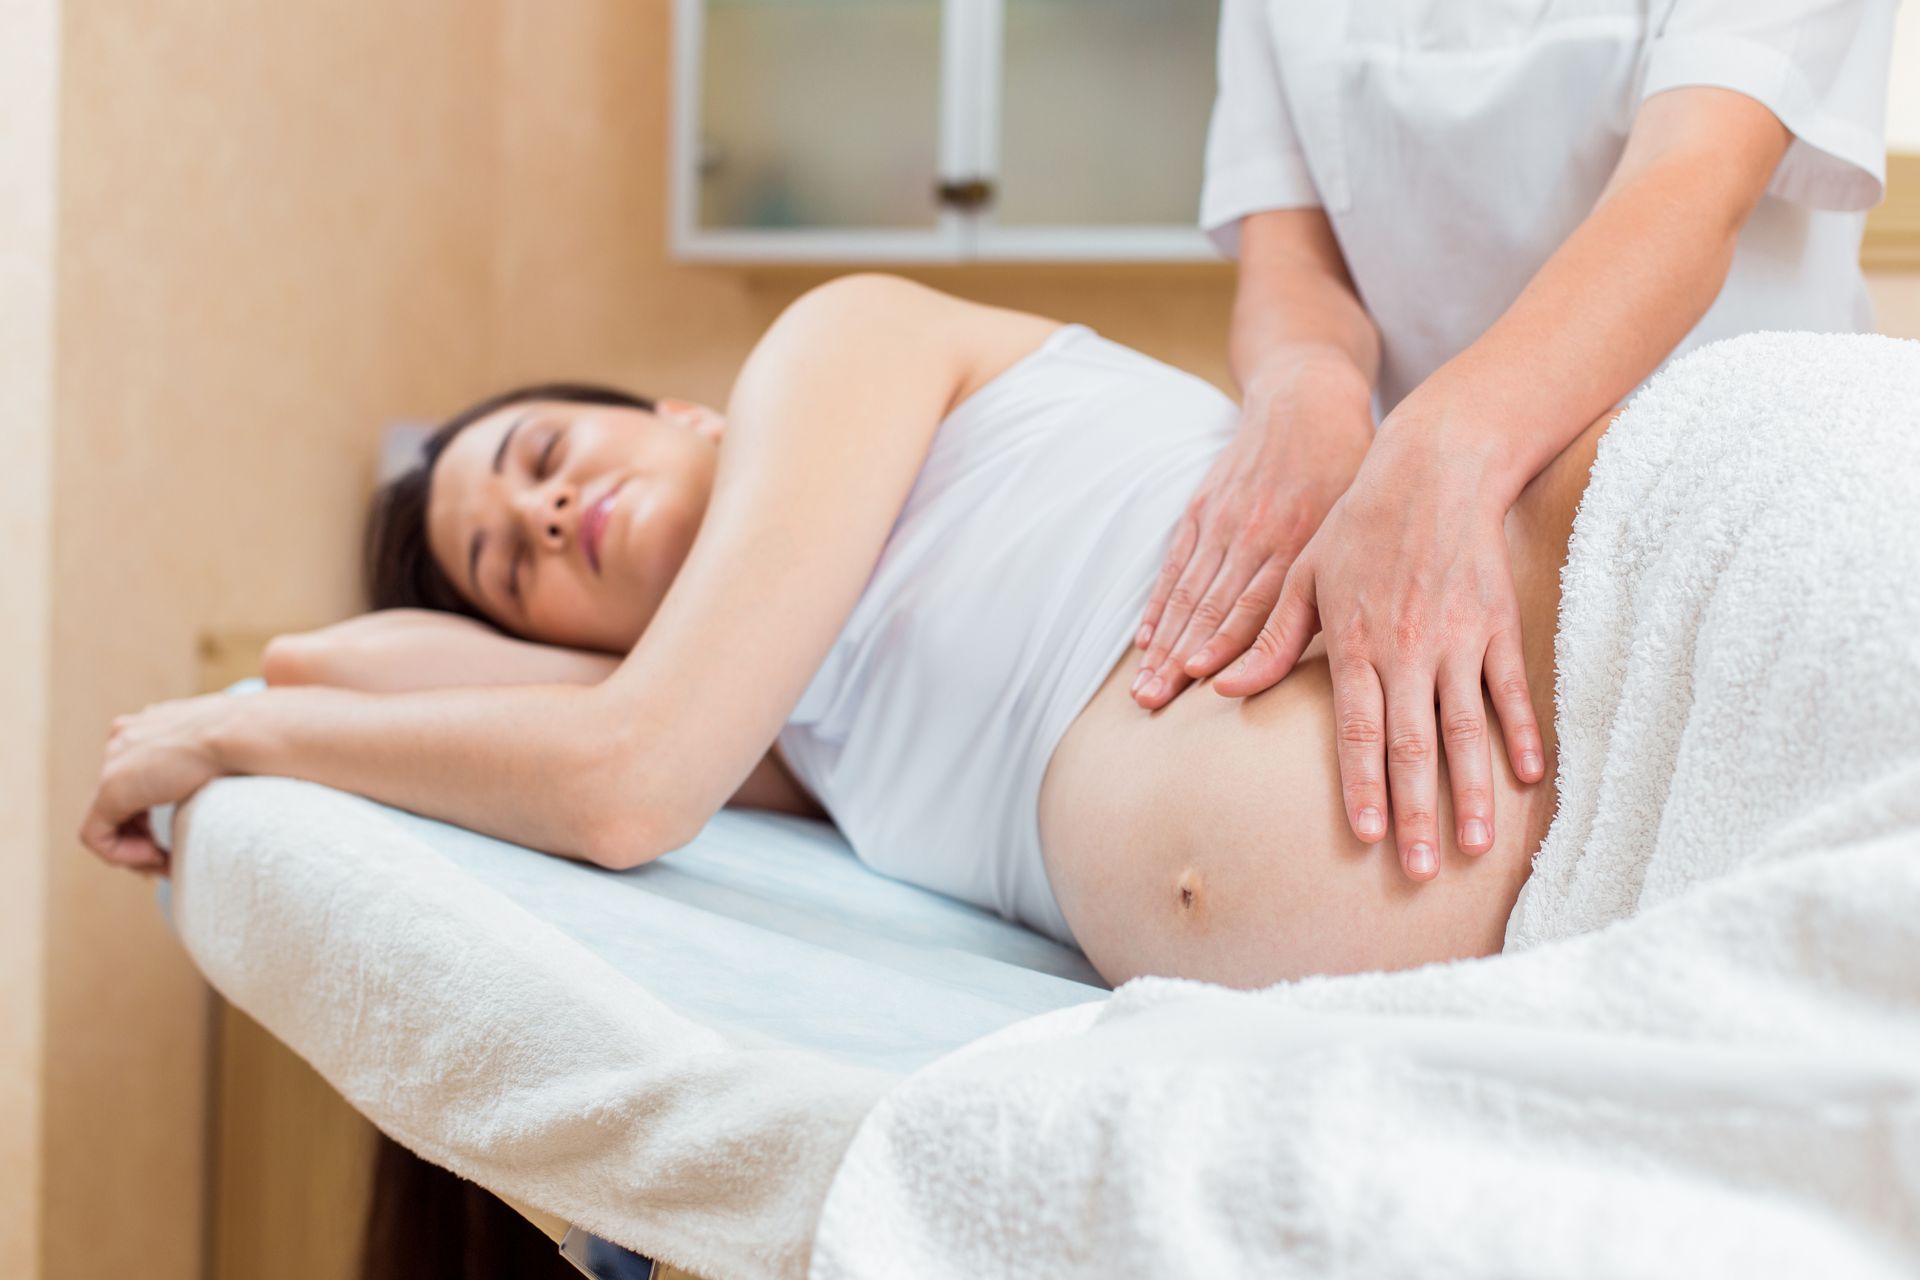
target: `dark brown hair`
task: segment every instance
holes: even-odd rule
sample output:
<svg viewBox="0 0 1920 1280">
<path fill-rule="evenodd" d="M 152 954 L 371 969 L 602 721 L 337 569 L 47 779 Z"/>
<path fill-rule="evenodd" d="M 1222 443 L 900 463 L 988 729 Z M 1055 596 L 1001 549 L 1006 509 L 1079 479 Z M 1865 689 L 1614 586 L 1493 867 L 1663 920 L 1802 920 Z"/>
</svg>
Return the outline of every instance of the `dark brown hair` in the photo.
<svg viewBox="0 0 1920 1280">
<path fill-rule="evenodd" d="M 370 609 L 409 607 L 431 609 L 467 616 L 491 624 L 492 620 L 466 599 L 433 558 L 427 539 L 427 509 L 433 468 L 441 454 L 464 429 L 502 409 L 518 403 L 546 400 L 655 410 L 654 400 L 596 384 L 559 382 L 526 386 L 492 396 L 459 412 L 437 427 L 424 443 L 418 463 L 377 491 L 366 523 L 363 550 L 363 578 Z"/>
</svg>

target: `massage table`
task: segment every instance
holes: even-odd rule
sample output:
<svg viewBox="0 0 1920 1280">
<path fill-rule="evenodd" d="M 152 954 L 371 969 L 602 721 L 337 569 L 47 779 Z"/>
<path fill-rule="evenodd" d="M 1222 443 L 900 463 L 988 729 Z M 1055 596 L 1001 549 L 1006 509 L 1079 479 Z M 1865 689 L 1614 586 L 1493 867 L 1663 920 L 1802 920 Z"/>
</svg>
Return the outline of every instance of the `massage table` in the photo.
<svg viewBox="0 0 1920 1280">
<path fill-rule="evenodd" d="M 587 1273 L 625 1280 L 643 1255 L 678 1263 L 703 1278 L 804 1275 L 813 1216 L 833 1174 L 832 1152 L 895 1082 L 960 1047 L 1030 1016 L 1105 998 L 1102 981 L 1079 953 L 968 905 L 871 873 L 827 824 L 746 811 L 723 811 L 690 845 L 649 865 L 617 873 L 552 857 L 322 787 L 283 778 L 226 778 L 208 786 L 181 815 L 167 909 L 186 947 L 220 993 L 313 1064 L 355 1107 L 406 1147 L 491 1189 L 557 1237 Z M 722 1136 L 703 1146 L 712 1116 Z"/>
</svg>

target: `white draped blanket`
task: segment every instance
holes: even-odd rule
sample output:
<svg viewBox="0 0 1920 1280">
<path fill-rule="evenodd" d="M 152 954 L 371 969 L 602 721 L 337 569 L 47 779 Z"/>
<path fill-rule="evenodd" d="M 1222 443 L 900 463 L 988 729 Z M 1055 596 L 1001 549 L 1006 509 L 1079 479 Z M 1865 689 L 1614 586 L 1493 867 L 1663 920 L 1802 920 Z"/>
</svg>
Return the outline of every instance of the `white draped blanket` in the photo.
<svg viewBox="0 0 1920 1280">
<path fill-rule="evenodd" d="M 1144 979 L 1103 1005 L 1039 1016 L 916 1073 L 867 1116 L 827 1197 L 812 1263 L 815 1278 L 1018 1276 L 1826 1277 L 1920 1275 L 1920 345 L 1875 337 L 1763 334 L 1719 344 L 1679 361 L 1641 393 L 1604 439 L 1570 547 L 1558 641 L 1559 809 L 1497 957 L 1397 974 L 1309 980 L 1253 994 Z"/>
<path fill-rule="evenodd" d="M 432 1161 L 604 1237 L 717 1279 L 801 1276 L 824 1191 L 862 1116 L 908 1070 L 1029 1015 L 1104 996 L 1081 957 L 985 913 L 866 871 L 830 827 L 762 814 L 723 812 L 689 847 L 646 867 L 617 875 L 552 858 L 301 781 L 254 778 L 219 780 L 194 799 L 175 862 L 172 919 L 197 963 L 221 992 L 300 1053 L 385 1132 Z"/>
</svg>

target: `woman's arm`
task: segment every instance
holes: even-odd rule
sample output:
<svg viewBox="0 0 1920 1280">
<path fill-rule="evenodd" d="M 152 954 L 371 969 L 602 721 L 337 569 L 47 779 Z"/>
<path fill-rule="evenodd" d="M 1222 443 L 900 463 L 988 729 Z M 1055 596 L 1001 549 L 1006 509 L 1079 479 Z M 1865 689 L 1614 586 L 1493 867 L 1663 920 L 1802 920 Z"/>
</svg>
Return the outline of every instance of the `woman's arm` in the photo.
<svg viewBox="0 0 1920 1280">
<path fill-rule="evenodd" d="M 312 631 L 275 636 L 262 655 L 262 675 L 270 686 L 321 685 L 372 692 L 405 692 L 436 688 L 540 684 L 597 684 L 617 669 L 620 659 L 615 655 L 540 644 L 509 636 L 477 620 L 439 611 L 402 608 L 369 613 Z M 771 749 L 728 801 L 728 805 L 818 818 L 825 815 Z"/>
<path fill-rule="evenodd" d="M 270 686 L 319 685 L 373 692 L 408 692 L 434 688 L 534 684 L 598 684 L 620 665 L 616 655 L 539 644 L 509 636 L 475 619 L 439 611 L 405 608 L 376 611 L 308 632 L 277 635 L 262 653 L 261 674 Z"/>
<path fill-rule="evenodd" d="M 1008 315 L 887 277 L 854 276 L 820 287 L 790 307 L 757 345 L 736 383 L 714 494 L 688 559 L 635 651 L 602 683 L 376 694 L 333 688 L 271 689 L 255 697 L 163 704 L 118 726 L 82 837 L 109 860 L 149 866 L 161 860 L 138 820 L 151 805 L 180 800 L 219 773 L 270 773 L 316 781 L 547 851 L 619 867 L 646 861 L 687 841 L 760 762 L 857 599 L 940 423 L 1008 333 Z"/>
</svg>

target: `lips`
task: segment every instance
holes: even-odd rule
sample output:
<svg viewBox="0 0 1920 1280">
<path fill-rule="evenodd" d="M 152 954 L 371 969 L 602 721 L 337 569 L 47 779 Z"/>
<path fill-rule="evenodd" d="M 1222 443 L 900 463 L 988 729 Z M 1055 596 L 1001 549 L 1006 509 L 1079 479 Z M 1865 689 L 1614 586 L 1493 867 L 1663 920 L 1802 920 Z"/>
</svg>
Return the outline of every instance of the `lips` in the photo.
<svg viewBox="0 0 1920 1280">
<path fill-rule="evenodd" d="M 583 513 L 580 524 L 579 539 L 586 560 L 591 570 L 596 574 L 600 574 L 600 543 L 614 500 L 624 484 L 624 480 L 617 483 Z"/>
</svg>

